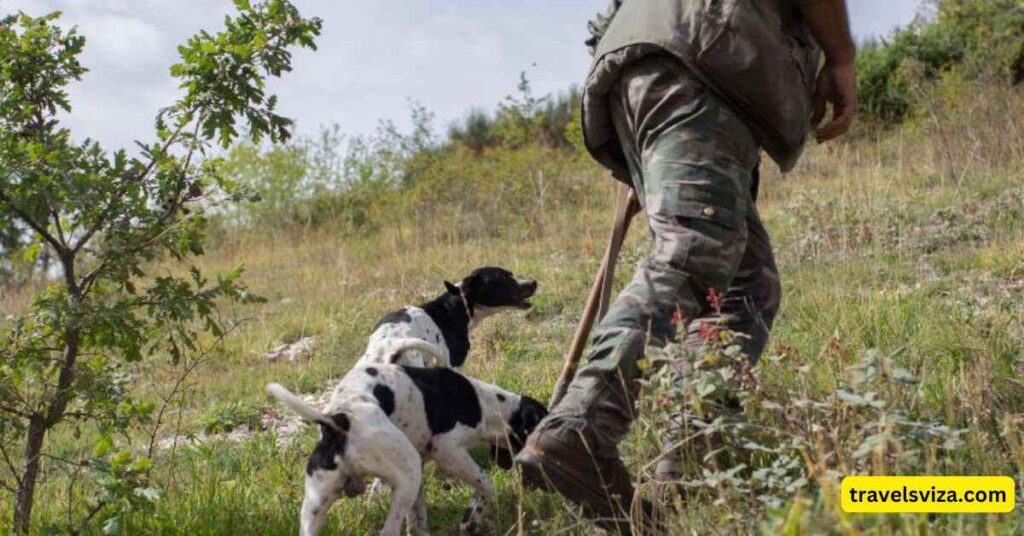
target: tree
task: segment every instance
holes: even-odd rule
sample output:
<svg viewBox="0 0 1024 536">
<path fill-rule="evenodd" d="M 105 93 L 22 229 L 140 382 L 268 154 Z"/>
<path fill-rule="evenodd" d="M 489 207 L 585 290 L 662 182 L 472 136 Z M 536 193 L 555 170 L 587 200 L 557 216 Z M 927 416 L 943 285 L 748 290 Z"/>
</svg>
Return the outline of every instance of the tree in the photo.
<svg viewBox="0 0 1024 536">
<path fill-rule="evenodd" d="M 64 31 L 56 24 L 59 12 L 37 18 L 22 14 L 0 17 L 0 232 L 4 256 L 16 248 L 48 250 L 60 267 L 60 280 L 34 296 L 27 313 L 4 321 L 0 332 L 0 461 L 10 474 L 0 478 L 0 486 L 15 494 L 13 524 L 17 534 L 27 534 L 47 438 L 59 426 L 94 425 L 101 432 L 92 466 L 104 491 L 90 511 L 89 520 L 107 506 L 143 504 L 156 493 L 143 482 L 150 462 L 116 451 L 111 436 L 148 416 L 153 407 L 133 399 L 118 374 L 120 365 L 154 355 L 168 355 L 175 360 L 196 348 L 203 333 L 224 334 L 225 324 L 219 305 L 256 300 L 240 280 L 241 268 L 210 280 L 194 267 L 184 272 L 155 275 L 148 270 L 163 258 L 184 261 L 203 252 L 204 209 L 232 200 L 232 185 L 219 172 L 220 160 L 208 154 L 216 144 L 226 148 L 244 127 L 248 140 L 287 140 L 291 122 L 275 112 L 276 97 L 265 93 L 266 80 L 291 70 L 291 47 L 313 48 L 322 21 L 303 18 L 288 0 L 271 0 L 252 6 L 248 0 L 235 0 L 237 13 L 225 19 L 225 29 L 215 34 L 200 32 L 179 48 L 181 59 L 170 71 L 180 83 L 182 97 L 156 115 L 154 142 L 140 143 L 138 157 L 123 150 L 108 153 L 95 141 L 76 142 L 58 120 L 59 112 L 71 112 L 66 87 L 87 72 L 78 59 L 86 40 L 74 30 Z M 116 531 L 117 517 L 107 514 L 105 529 Z"/>
</svg>

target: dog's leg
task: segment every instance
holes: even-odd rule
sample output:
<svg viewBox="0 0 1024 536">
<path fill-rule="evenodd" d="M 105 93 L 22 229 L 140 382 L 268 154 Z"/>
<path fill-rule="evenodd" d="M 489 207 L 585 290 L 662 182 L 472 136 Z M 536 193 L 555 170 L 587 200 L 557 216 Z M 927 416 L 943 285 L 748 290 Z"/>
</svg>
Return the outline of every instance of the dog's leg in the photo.
<svg viewBox="0 0 1024 536">
<path fill-rule="evenodd" d="M 300 536 L 316 536 L 326 520 L 331 506 L 340 496 L 342 488 L 340 484 L 341 476 L 338 471 L 325 471 L 317 470 L 311 475 L 307 475 L 305 482 L 305 494 L 300 515 Z"/>
<path fill-rule="evenodd" d="M 438 448 L 434 453 L 433 458 L 440 469 L 451 476 L 468 484 L 474 488 L 474 495 L 469 512 L 460 527 L 463 532 L 474 534 L 480 532 L 485 508 L 494 496 L 494 487 L 489 477 L 475 462 L 465 449 L 454 447 L 450 449 Z"/>
<path fill-rule="evenodd" d="M 422 481 L 417 498 L 408 519 L 408 533 L 412 536 L 429 536 L 426 503 L 426 482 Z"/>
<path fill-rule="evenodd" d="M 392 489 L 392 500 L 391 507 L 381 534 L 387 536 L 399 536 L 402 523 L 410 513 L 416 501 L 422 481 L 422 459 L 411 442 L 387 417 L 378 407 L 373 406 L 372 410 L 363 413 L 355 419 L 361 429 L 369 431 L 368 435 L 355 437 L 350 444 L 352 448 L 349 457 L 352 463 L 366 473 L 383 479 L 389 483 Z"/>
<path fill-rule="evenodd" d="M 404 436 L 399 436 L 408 450 L 402 448 L 403 453 L 394 458 L 390 458 L 387 466 L 380 469 L 380 476 L 392 484 L 392 503 L 384 526 L 381 532 L 382 536 L 399 536 L 402 522 L 409 516 L 416 502 L 422 482 L 422 462 L 417 452 Z"/>
</svg>

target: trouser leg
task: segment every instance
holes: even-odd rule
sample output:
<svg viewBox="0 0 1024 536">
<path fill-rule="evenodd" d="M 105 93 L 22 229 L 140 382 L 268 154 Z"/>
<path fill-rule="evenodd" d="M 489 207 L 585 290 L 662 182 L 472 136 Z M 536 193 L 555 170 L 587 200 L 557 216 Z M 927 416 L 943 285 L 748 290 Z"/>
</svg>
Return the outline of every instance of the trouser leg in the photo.
<svg viewBox="0 0 1024 536">
<path fill-rule="evenodd" d="M 720 312 L 713 312 L 706 316 L 696 318 L 691 321 L 683 345 L 689 350 L 699 350 L 702 342 L 697 335 L 701 322 L 721 322 L 728 329 L 742 335 L 739 341 L 744 353 L 754 365 L 766 347 L 773 324 L 781 303 L 782 292 L 780 279 L 768 234 L 755 207 L 751 205 L 747 217 L 747 244 L 739 269 L 724 295 Z"/>
<path fill-rule="evenodd" d="M 710 289 L 727 293 L 738 275 L 747 249 L 752 172 L 757 162 L 757 147 L 747 126 L 695 78 L 670 59 L 656 56 L 627 71 L 612 101 L 612 116 L 633 175 L 634 188 L 638 191 L 654 240 L 654 251 L 643 261 L 595 330 L 587 364 L 580 369 L 563 402 L 553 409 L 551 423 L 563 418 L 585 419 L 600 439 L 600 453 L 616 457 L 614 447 L 625 435 L 631 422 L 639 372 L 636 363 L 643 353 L 631 339 L 645 333 L 649 344 L 660 346 L 676 339 L 675 313 L 686 318 L 706 317 L 712 313 L 706 297 Z"/>
<path fill-rule="evenodd" d="M 685 352 L 699 352 L 704 343 L 698 335 L 701 324 L 705 322 L 723 323 L 726 328 L 740 335 L 737 341 L 743 349 L 743 354 L 756 363 L 766 346 L 773 323 L 781 302 L 781 285 L 769 238 L 755 207 L 751 206 L 747 218 L 747 245 L 739 268 L 722 301 L 721 310 L 689 321 L 688 333 L 680 337 Z M 694 430 L 686 426 L 683 415 L 678 415 L 664 435 L 662 456 L 655 470 L 655 478 L 660 481 L 678 480 L 683 474 L 684 449 L 678 448 L 684 438 L 692 438 L 686 443 L 690 450 L 697 455 L 715 450 L 717 446 L 714 437 L 693 437 Z M 698 466 L 703 460 L 696 459 L 691 462 Z"/>
<path fill-rule="evenodd" d="M 652 56 L 626 69 L 610 104 L 615 125 L 654 239 L 654 251 L 638 268 L 594 332 L 587 364 L 581 367 L 562 402 L 538 428 L 527 447 L 532 466 L 574 476 L 576 487 L 553 485 L 572 500 L 584 495 L 586 466 L 575 461 L 582 455 L 591 457 L 602 481 L 627 482 L 611 495 L 631 494 L 628 475 L 619 459 L 617 445 L 627 433 L 632 420 L 640 370 L 637 365 L 646 344 L 661 346 L 676 339 L 675 312 L 688 319 L 709 316 L 708 291 L 728 292 L 739 273 L 748 242 L 751 179 L 759 151 L 746 124 L 679 64 L 663 56 Z"/>
</svg>

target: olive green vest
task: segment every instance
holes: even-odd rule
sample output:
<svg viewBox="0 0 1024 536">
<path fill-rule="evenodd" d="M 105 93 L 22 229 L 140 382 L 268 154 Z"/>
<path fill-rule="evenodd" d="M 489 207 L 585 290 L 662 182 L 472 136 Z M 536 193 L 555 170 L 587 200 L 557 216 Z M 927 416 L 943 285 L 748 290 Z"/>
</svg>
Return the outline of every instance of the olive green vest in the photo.
<svg viewBox="0 0 1024 536">
<path fill-rule="evenodd" d="M 814 90 L 821 52 L 799 14 L 799 5 L 810 0 L 613 0 L 613 8 L 618 8 L 595 49 L 594 62 L 584 93 L 584 135 L 587 146 L 597 159 L 615 169 L 623 160 L 608 119 L 606 98 L 624 58 L 663 49 L 675 56 L 740 114 L 747 122 L 761 145 L 785 172 L 792 169 L 800 156 L 810 128 Z"/>
</svg>

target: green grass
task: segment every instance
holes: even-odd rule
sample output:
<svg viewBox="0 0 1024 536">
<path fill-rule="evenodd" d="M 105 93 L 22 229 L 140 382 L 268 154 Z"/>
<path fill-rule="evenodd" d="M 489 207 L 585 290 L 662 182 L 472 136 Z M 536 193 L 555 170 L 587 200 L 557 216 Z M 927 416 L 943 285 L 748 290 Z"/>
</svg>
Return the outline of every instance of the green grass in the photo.
<svg viewBox="0 0 1024 536">
<path fill-rule="evenodd" d="M 782 391 L 805 385 L 809 395 L 826 396 L 840 384 L 843 370 L 871 348 L 900 352 L 898 364 L 921 378 L 920 386 L 903 404 L 917 415 L 966 429 L 966 444 L 945 467 L 963 474 L 1006 474 L 1024 478 L 1024 252 L 1024 191 L 1020 159 L 986 161 L 988 173 L 953 183 L 943 179 L 934 139 L 910 127 L 833 146 L 812 148 L 800 167 L 788 177 L 767 173 L 760 207 L 775 243 L 786 294 L 769 353 L 787 357 L 758 369 L 767 388 Z M 246 322 L 185 382 L 183 393 L 169 409 L 161 437 L 188 430 L 218 431 L 249 422 L 272 405 L 263 385 L 275 380 L 303 392 L 318 393 L 346 372 L 360 354 L 372 325 L 387 310 L 432 298 L 443 290 L 442 280 L 456 278 L 478 266 L 496 264 L 539 279 L 540 289 L 532 311 L 492 317 L 475 334 L 466 373 L 547 400 L 579 315 L 607 233 L 612 183 L 591 165 L 581 165 L 575 185 L 594 190 L 582 206 L 551 202 L 540 230 L 491 229 L 491 238 L 450 241 L 420 230 L 430 223 L 398 218 L 394 227 L 363 237 L 340 234 L 329 225 L 310 230 L 243 229 L 226 233 L 201 261 L 205 271 L 226 271 L 238 263 L 247 266 L 246 283 L 269 300 L 260 307 L 234 312 Z M 271 433 L 260 433 L 242 443 L 218 442 L 159 453 L 154 482 L 166 491 L 153 513 L 137 514 L 126 521 L 125 534 L 296 534 L 304 463 L 318 432 L 309 428 L 291 446 L 279 447 Z M 1024 527 L 1022 511 L 1002 516 L 847 516 L 837 511 L 827 490 L 805 497 L 793 497 L 781 511 L 715 502 L 712 495 L 695 495 L 675 516 L 680 533 L 786 532 L 791 533 L 1013 533 Z M 522 491 L 513 475 L 491 468 L 499 493 L 488 522 L 494 534 L 589 534 L 593 532 L 559 497 Z M 452 535 L 469 498 L 469 490 L 428 472 L 431 532 Z M 382 525 L 388 502 L 363 498 L 338 502 L 324 534 L 372 534 Z M 60 476 L 46 479 L 39 492 L 35 516 L 37 529 L 65 522 L 68 496 L 89 498 L 89 485 Z M 154 399 L 167 391 L 182 369 L 152 361 L 134 366 L 137 392 Z M 262 352 L 309 334 L 319 337 L 312 359 L 296 363 L 265 363 Z M 650 246 L 643 225 L 636 225 L 624 250 L 618 278 L 621 283 Z M 638 432 L 623 449 L 634 468 L 654 455 L 649 438 Z M 65 430 L 50 439 L 50 451 L 72 457 L 88 443 Z M 121 441 L 141 450 L 148 441 L 142 430 Z"/>
</svg>

